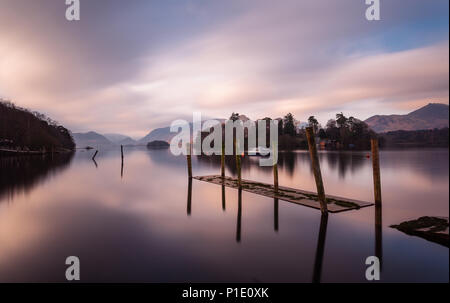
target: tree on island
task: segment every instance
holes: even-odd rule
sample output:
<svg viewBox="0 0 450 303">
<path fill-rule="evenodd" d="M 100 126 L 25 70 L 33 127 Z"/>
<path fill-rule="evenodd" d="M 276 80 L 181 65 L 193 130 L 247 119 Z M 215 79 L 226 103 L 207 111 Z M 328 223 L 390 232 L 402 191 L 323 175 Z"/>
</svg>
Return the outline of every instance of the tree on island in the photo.
<svg viewBox="0 0 450 303">
<path fill-rule="evenodd" d="M 283 122 L 284 126 L 283 129 L 283 133 L 287 135 L 294 136 L 296 136 L 297 133 L 296 132 L 294 120 L 292 113 L 289 113 L 284 117 Z"/>
<path fill-rule="evenodd" d="M 235 113 L 233 112 L 230 117 L 230 120 L 234 122 L 235 121 L 239 120 L 240 115 L 238 114 L 240 113 Z"/>
<path fill-rule="evenodd" d="M 319 129 L 319 123 L 317 119 L 313 116 L 310 116 L 308 119 L 309 126 L 313 128 L 314 133 L 317 134 L 317 133 Z"/>
</svg>

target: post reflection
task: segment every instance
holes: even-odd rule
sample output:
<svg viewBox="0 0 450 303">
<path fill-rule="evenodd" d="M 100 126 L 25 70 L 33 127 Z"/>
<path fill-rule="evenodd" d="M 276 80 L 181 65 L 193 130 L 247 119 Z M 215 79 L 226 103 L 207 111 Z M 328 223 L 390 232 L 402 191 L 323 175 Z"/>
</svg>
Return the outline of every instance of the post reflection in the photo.
<svg viewBox="0 0 450 303">
<path fill-rule="evenodd" d="M 323 261 L 325 245 L 326 236 L 328 219 L 328 215 L 326 214 L 322 214 L 320 223 L 319 236 L 316 252 L 314 267 L 313 278 L 313 283 L 319 283 L 321 282 L 321 278 Z"/>
<path fill-rule="evenodd" d="M 312 283 L 321 283 L 324 254 L 328 221 L 328 214 L 322 214 L 320 220 L 320 224 L 314 263 Z M 235 241 L 241 244 L 242 236 L 242 189 L 238 189 L 238 206 L 236 226 L 236 234 Z M 376 213 L 376 255 L 381 259 L 382 255 L 381 236 L 381 207 L 378 207 Z M 279 199 L 274 197 L 274 231 L 278 233 L 279 229 Z M 192 212 L 192 179 L 188 178 L 187 212 L 187 215 L 190 216 Z M 225 185 L 222 185 L 222 202 L 223 210 L 225 210 Z"/>
<path fill-rule="evenodd" d="M 223 211 L 226 211 L 226 207 L 225 192 L 225 185 L 222 185 L 222 207 Z"/>
<path fill-rule="evenodd" d="M 279 202 L 278 198 L 274 198 L 274 228 L 275 232 L 278 232 L 279 228 Z"/>
<path fill-rule="evenodd" d="M 236 242 L 240 243 L 241 241 L 241 229 L 242 211 L 242 189 L 239 189 L 238 192 L 238 212 L 237 219 L 236 238 Z"/>
<path fill-rule="evenodd" d="M 383 256 L 382 237 L 382 206 L 380 205 L 376 205 L 375 208 L 375 256 L 379 258 L 380 264 L 380 271 L 382 270 L 382 266 L 383 264 L 382 260 Z"/>
<path fill-rule="evenodd" d="M 192 180 L 193 179 L 189 178 L 188 183 L 188 188 L 187 205 L 187 215 L 189 216 L 191 215 L 192 207 Z"/>
</svg>

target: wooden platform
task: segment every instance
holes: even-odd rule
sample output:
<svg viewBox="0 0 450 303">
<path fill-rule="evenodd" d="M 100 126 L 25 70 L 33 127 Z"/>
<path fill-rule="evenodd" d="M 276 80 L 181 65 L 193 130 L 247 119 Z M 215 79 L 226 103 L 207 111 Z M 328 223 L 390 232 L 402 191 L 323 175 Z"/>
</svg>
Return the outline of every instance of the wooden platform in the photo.
<svg viewBox="0 0 450 303">
<path fill-rule="evenodd" d="M 316 193 L 302 190 L 285 187 L 280 186 L 278 192 L 275 193 L 273 185 L 264 183 L 246 180 L 242 179 L 242 190 L 252 193 L 272 198 L 277 198 L 289 202 L 313 208 L 320 210 L 320 205 Z M 367 202 L 329 195 L 326 195 L 328 210 L 331 213 L 336 213 L 345 211 L 354 210 L 374 205 L 374 203 Z M 227 187 L 238 189 L 238 183 L 237 179 L 229 177 L 222 178 L 220 175 L 213 175 L 211 176 L 201 176 L 193 177 L 194 179 L 219 185 L 223 185 Z"/>
</svg>

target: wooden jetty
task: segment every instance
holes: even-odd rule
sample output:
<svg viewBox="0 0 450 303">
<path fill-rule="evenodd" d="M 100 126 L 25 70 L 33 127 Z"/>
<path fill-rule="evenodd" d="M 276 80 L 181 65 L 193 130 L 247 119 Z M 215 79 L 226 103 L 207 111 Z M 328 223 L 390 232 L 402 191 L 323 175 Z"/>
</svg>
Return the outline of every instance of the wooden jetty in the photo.
<svg viewBox="0 0 450 303">
<path fill-rule="evenodd" d="M 278 192 L 275 188 L 274 185 L 242 179 L 241 182 L 241 190 L 252 193 L 293 203 L 321 210 L 321 205 L 317 193 L 282 186 L 278 186 Z M 326 197 L 328 212 L 332 213 L 336 213 L 345 211 L 358 209 L 374 205 L 374 203 L 366 202 L 330 195 L 326 195 Z M 223 178 L 219 175 L 214 175 L 210 176 L 198 176 L 192 178 L 194 179 L 235 189 L 239 189 L 238 179 L 227 176 Z"/>
<path fill-rule="evenodd" d="M 368 202 L 330 195 L 326 195 L 324 188 L 318 155 L 313 128 L 307 127 L 306 132 L 312 168 L 317 189 L 317 193 L 287 187 L 279 186 L 278 177 L 278 167 L 275 162 L 273 168 L 274 185 L 270 184 L 247 180 L 242 180 L 241 167 L 241 157 L 235 143 L 234 150 L 236 157 L 236 162 L 237 178 L 234 178 L 225 176 L 224 163 L 224 149 L 222 143 L 221 171 L 221 175 L 201 176 L 193 177 L 192 171 L 191 148 L 190 144 L 187 144 L 187 154 L 188 174 L 189 180 L 194 179 L 207 182 L 225 187 L 233 188 L 272 198 L 289 202 L 321 210 L 322 214 L 335 213 L 363 208 L 376 205 L 378 212 L 381 212 L 382 199 L 381 196 L 381 182 L 379 158 L 378 140 L 374 138 L 371 142 L 373 169 L 373 176 L 375 203 Z M 275 149 L 275 153 L 279 152 Z"/>
</svg>

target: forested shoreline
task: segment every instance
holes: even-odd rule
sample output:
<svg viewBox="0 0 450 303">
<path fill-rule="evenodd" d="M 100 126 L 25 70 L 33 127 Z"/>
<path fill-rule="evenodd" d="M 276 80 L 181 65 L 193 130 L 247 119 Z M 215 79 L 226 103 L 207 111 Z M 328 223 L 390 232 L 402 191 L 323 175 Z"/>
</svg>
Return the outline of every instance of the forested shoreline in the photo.
<svg viewBox="0 0 450 303">
<path fill-rule="evenodd" d="M 70 131 L 55 121 L 41 113 L 34 111 L 33 112 L 23 108 L 16 106 L 11 102 L 0 99 L 0 149 L 6 152 L 30 153 L 37 152 L 41 153 L 52 152 L 68 152 L 74 150 L 75 144 Z"/>
</svg>

